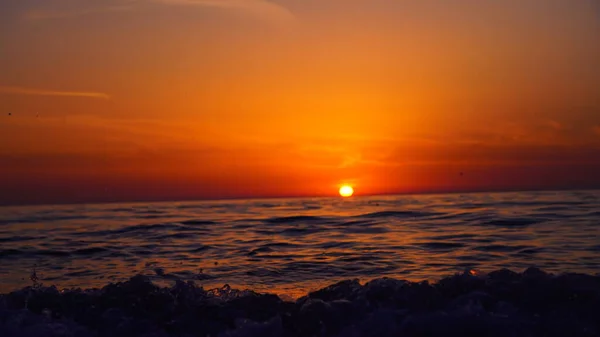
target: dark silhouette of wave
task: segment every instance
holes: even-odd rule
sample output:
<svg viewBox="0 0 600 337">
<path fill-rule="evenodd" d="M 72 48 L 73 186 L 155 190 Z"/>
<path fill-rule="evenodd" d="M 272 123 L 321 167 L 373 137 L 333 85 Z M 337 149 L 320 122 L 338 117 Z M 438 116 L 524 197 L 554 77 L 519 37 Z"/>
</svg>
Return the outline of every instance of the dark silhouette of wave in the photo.
<svg viewBox="0 0 600 337">
<path fill-rule="evenodd" d="M 433 284 L 426 282 L 416 283 L 389 278 L 379 278 L 363 284 L 354 279 L 342 281 L 312 292 L 296 300 L 284 299 L 272 294 L 262 294 L 247 290 L 236 290 L 227 285 L 219 288 L 205 289 L 190 282 L 177 281 L 177 277 L 158 269 L 156 274 L 175 279 L 175 285 L 160 288 L 143 276 L 136 276 L 125 282 L 106 285 L 102 289 L 60 291 L 54 287 L 44 287 L 34 279 L 34 285 L 0 296 L 0 335 L 5 337 L 32 336 L 146 336 L 237 336 L 241 337 L 310 336 L 336 337 L 449 336 L 513 336 L 517 337 L 568 336 L 597 336 L 600 331 L 600 277 L 582 274 L 552 275 L 531 267 L 522 274 L 503 269 L 478 277 L 471 271 L 442 279 Z M 266 267 L 250 272 L 249 276 L 276 277 L 279 273 Z M 68 273 L 73 277 L 86 276 L 80 273 Z"/>
</svg>

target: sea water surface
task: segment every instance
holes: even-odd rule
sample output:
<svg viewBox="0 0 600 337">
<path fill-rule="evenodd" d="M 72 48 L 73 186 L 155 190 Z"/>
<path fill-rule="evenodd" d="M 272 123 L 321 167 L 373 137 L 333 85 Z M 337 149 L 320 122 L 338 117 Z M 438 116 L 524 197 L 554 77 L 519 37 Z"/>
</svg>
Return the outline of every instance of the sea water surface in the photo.
<svg viewBox="0 0 600 337">
<path fill-rule="evenodd" d="M 33 269 L 43 284 L 64 288 L 79 287 L 84 288 L 101 287 L 111 282 L 123 281 L 136 274 L 148 275 L 156 283 L 169 283 L 176 279 L 191 280 L 206 287 L 230 286 L 297 297 L 337 281 L 356 278 L 365 281 L 385 276 L 416 281 L 438 279 L 469 268 L 482 272 L 506 268 L 520 271 L 533 265 L 551 273 L 582 272 L 595 275 L 600 269 L 600 191 L 570 191 L 396 196 L 372 197 L 183 202 L 18 207 L 0 207 L 0 294 L 29 285 Z"/>
</svg>

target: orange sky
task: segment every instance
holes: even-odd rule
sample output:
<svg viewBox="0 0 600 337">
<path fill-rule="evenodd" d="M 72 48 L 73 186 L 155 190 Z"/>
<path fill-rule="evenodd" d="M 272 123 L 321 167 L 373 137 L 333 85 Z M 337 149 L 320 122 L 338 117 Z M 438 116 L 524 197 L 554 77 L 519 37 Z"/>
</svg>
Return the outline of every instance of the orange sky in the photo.
<svg viewBox="0 0 600 337">
<path fill-rule="evenodd" d="M 340 183 L 353 183 L 358 194 L 519 189 L 600 187 L 600 110 L 600 4 L 591 0 L 456 0 L 368 0 L 89 0 L 25 0 L 0 3 L 0 204 L 248 197 L 336 195 Z"/>
</svg>

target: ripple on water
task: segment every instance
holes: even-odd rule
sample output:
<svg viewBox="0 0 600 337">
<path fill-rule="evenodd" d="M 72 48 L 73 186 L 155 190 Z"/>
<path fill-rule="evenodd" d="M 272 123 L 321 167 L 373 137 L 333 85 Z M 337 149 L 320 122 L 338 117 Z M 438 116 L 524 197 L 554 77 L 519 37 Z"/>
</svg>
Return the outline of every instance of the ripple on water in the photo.
<svg viewBox="0 0 600 337">
<path fill-rule="evenodd" d="M 56 280 L 57 285 L 85 285 L 98 277 L 85 274 L 86 269 L 115 280 L 130 276 L 132 271 L 149 261 L 156 261 L 156 268 L 163 268 L 166 275 L 187 275 L 193 280 L 201 267 L 215 277 L 211 281 L 244 284 L 249 278 L 256 284 L 299 284 L 304 281 L 339 279 L 343 276 L 363 278 L 374 273 L 436 278 L 443 271 L 455 271 L 458 264 L 468 266 L 480 265 L 482 269 L 499 266 L 519 267 L 534 264 L 555 271 L 589 271 L 600 262 L 600 246 L 597 239 L 600 235 L 600 198 L 588 198 L 599 192 L 586 192 L 576 196 L 568 193 L 538 194 L 487 194 L 375 198 L 256 201 L 156 204 L 125 206 L 108 205 L 64 206 L 60 210 L 34 207 L 0 214 L 0 257 L 0 286 L 22 284 L 21 278 L 27 279 L 32 267 L 43 268 L 47 279 Z M 245 272 L 265 268 L 252 277 Z M 157 217 L 153 220 L 139 220 L 144 216 Z M 64 270 L 73 275 L 65 278 Z M 414 263 L 408 269 L 406 260 Z M 276 269 L 280 274 L 268 272 Z"/>
<path fill-rule="evenodd" d="M 197 236 L 198 235 L 192 232 L 186 232 L 184 233 L 177 233 L 169 234 L 154 236 L 152 237 L 153 239 L 161 241 L 179 239 L 189 239 L 196 238 Z"/>
<path fill-rule="evenodd" d="M 206 245 L 202 245 L 202 246 L 188 250 L 187 252 L 190 253 L 197 253 L 205 251 L 210 249 L 213 247 Z"/>
<path fill-rule="evenodd" d="M 0 238 L 0 243 L 11 242 L 16 242 L 31 241 L 36 240 L 43 239 L 43 237 L 23 236 L 9 236 L 11 237 Z"/>
<path fill-rule="evenodd" d="M 527 246 L 522 246 L 500 245 L 486 245 L 484 246 L 476 246 L 472 248 L 472 250 L 490 252 L 511 252 L 523 250 L 528 249 L 533 249 L 533 247 Z"/>
<path fill-rule="evenodd" d="M 317 233 L 322 231 L 320 228 L 312 226 L 308 227 L 302 227 L 288 228 L 281 230 L 277 232 L 279 235 L 288 236 L 294 237 L 307 235 Z"/>
<path fill-rule="evenodd" d="M 508 227 L 523 227 L 532 225 L 540 223 L 544 221 L 543 219 L 529 218 L 515 218 L 511 219 L 497 219 L 480 223 L 481 226 L 487 226 Z"/>
<path fill-rule="evenodd" d="M 451 250 L 455 249 L 464 248 L 465 244 L 453 242 L 426 242 L 422 243 L 417 243 L 416 246 L 427 249 L 434 250 Z"/>
<path fill-rule="evenodd" d="M 540 247 L 536 247 L 534 248 L 529 248 L 523 249 L 518 252 L 518 254 L 525 255 L 531 255 L 543 253 L 545 250 L 545 249 Z"/>
<path fill-rule="evenodd" d="M 286 216 L 284 217 L 276 217 L 265 219 L 263 221 L 270 224 L 277 224 L 296 223 L 300 222 L 307 223 L 315 223 L 324 222 L 329 219 L 323 217 L 317 216 Z"/>
<path fill-rule="evenodd" d="M 48 223 L 61 221 L 74 220 L 83 220 L 87 219 L 87 215 L 50 215 L 48 216 L 26 216 L 18 218 L 8 219 L 4 220 L 0 220 L 0 225 L 20 224 L 37 223 Z"/>
<path fill-rule="evenodd" d="M 302 245 L 296 243 L 284 242 L 268 242 L 262 245 L 264 247 L 268 247 L 287 248 L 298 248 L 302 246 Z"/>
<path fill-rule="evenodd" d="M 359 215 L 356 217 L 367 218 L 372 218 L 376 219 L 393 217 L 394 218 L 414 218 L 427 217 L 432 216 L 439 215 L 439 213 L 426 212 L 410 211 L 378 211 L 380 212 L 375 212 Z"/>
<path fill-rule="evenodd" d="M 350 226 L 346 227 L 341 227 L 343 228 L 343 232 L 349 234 L 381 234 L 390 232 L 390 229 L 386 227 L 382 226 Z"/>
<path fill-rule="evenodd" d="M 329 241 L 325 242 L 316 244 L 316 247 L 322 249 L 326 250 L 334 248 L 353 248 L 357 245 L 356 244 L 355 242 L 332 241 Z"/>
<path fill-rule="evenodd" d="M 462 239 L 469 239 L 474 238 L 479 236 L 476 234 L 453 234 L 451 235 L 434 236 L 426 237 L 427 239 L 443 241 L 447 240 Z"/>
<path fill-rule="evenodd" d="M 247 253 L 247 254 L 251 256 L 260 253 L 265 253 L 274 252 L 275 250 L 270 247 L 261 247 L 254 249 Z"/>
<path fill-rule="evenodd" d="M 92 247 L 88 248 L 80 249 L 73 251 L 73 255 L 83 256 L 87 256 L 99 254 L 104 253 L 111 252 L 111 250 L 107 248 L 101 247 Z"/>
<path fill-rule="evenodd" d="M 204 226 L 213 225 L 217 224 L 217 223 L 213 221 L 197 220 L 189 220 L 180 222 L 182 225 L 189 226 Z"/>
<path fill-rule="evenodd" d="M 1 250 L 0 251 L 0 258 L 10 257 L 14 256 L 23 255 L 23 253 L 21 250 L 17 249 L 3 249 Z"/>
</svg>

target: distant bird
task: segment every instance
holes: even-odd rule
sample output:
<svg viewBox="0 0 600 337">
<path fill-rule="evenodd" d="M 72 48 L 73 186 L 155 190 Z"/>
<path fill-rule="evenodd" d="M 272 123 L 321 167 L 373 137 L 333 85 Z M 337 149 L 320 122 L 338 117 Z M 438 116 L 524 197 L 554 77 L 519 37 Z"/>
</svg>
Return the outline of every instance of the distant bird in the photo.
<svg viewBox="0 0 600 337">
<path fill-rule="evenodd" d="M 463 176 L 464 174 L 464 172 L 460 172 L 460 176 Z"/>
<path fill-rule="evenodd" d="M 11 116 L 12 114 L 13 113 L 8 113 L 8 116 Z"/>
</svg>

